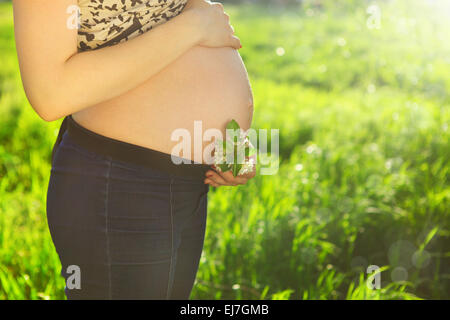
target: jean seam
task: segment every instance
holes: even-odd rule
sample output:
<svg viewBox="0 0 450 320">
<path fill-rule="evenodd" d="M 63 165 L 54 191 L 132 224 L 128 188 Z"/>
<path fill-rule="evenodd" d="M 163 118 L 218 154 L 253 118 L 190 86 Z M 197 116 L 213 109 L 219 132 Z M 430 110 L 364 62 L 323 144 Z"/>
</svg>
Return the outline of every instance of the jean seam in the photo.
<svg viewBox="0 0 450 320">
<path fill-rule="evenodd" d="M 171 231 L 171 243 L 170 262 L 169 267 L 168 282 L 167 286 L 166 299 L 169 299 L 169 289 L 172 276 L 173 272 L 172 273 L 173 253 L 173 246 L 174 242 L 173 235 L 173 194 L 172 190 L 173 178 L 171 178 L 169 188 L 169 193 L 170 211 Z"/>
<path fill-rule="evenodd" d="M 197 216 L 199 211 L 200 211 L 202 202 L 203 201 L 206 196 L 207 198 L 208 190 L 207 185 L 205 185 L 205 191 L 201 193 L 194 212 L 193 216 Z"/>
<path fill-rule="evenodd" d="M 109 198 L 109 190 L 110 176 L 112 164 L 112 161 L 113 160 L 109 159 L 108 167 L 106 175 L 105 209 L 105 223 L 106 231 L 105 229 L 106 247 L 106 253 L 108 273 L 108 299 L 112 300 L 112 291 L 111 270 L 111 257 L 110 252 L 109 229 L 109 210 L 108 206 Z"/>
</svg>

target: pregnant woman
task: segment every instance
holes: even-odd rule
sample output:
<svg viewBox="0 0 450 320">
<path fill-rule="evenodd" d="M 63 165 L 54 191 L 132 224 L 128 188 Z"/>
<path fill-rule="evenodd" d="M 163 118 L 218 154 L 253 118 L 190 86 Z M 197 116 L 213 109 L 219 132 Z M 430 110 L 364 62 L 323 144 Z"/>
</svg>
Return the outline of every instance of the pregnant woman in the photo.
<svg viewBox="0 0 450 320">
<path fill-rule="evenodd" d="M 252 94 L 246 71 L 238 51 L 241 45 L 221 4 L 200 0 L 14 0 L 15 35 L 23 85 L 31 106 L 46 122 L 64 118 L 53 150 L 52 167 L 47 196 L 47 217 L 51 236 L 62 265 L 61 274 L 66 280 L 65 292 L 68 299 L 188 299 L 193 286 L 203 246 L 207 213 L 207 194 L 210 186 L 234 186 L 246 183 L 256 172 L 235 177 L 229 172 L 224 173 L 214 170 L 203 157 L 201 149 L 192 145 L 178 157 L 183 160 L 203 160 L 179 164 L 172 161 L 172 150 L 179 142 L 172 139 L 172 133 L 181 128 L 195 139 L 194 123 L 201 123 L 201 130 L 216 129 L 224 134 L 227 122 L 234 118 L 245 131 L 250 127 L 253 113 Z M 73 26 L 73 7 L 78 10 L 79 25 Z M 200 142 L 204 147 L 211 142 Z"/>
</svg>

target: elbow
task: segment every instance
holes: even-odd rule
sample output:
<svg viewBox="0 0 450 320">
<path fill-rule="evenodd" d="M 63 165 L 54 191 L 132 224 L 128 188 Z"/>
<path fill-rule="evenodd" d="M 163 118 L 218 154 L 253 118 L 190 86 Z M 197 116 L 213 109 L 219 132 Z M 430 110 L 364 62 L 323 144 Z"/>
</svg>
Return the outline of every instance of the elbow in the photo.
<svg viewBox="0 0 450 320">
<path fill-rule="evenodd" d="M 31 106 L 37 114 L 41 119 L 47 122 L 52 122 L 57 120 L 64 116 L 65 116 L 64 111 L 61 107 L 62 104 L 57 101 L 56 97 L 52 97 L 47 95 L 30 95 L 32 96 L 27 95 L 28 100 Z"/>
<path fill-rule="evenodd" d="M 39 117 L 43 120 L 47 122 L 51 122 L 59 119 L 63 115 L 58 115 L 55 111 L 56 109 L 49 103 L 48 102 L 43 104 L 42 103 L 38 103 L 29 99 L 29 101 L 32 107 Z"/>
<path fill-rule="evenodd" d="M 71 99 L 65 99 L 66 93 L 62 86 L 56 85 L 56 81 L 46 81 L 46 79 L 24 78 L 26 79 L 22 79 L 24 92 L 29 104 L 41 119 L 47 122 L 55 121 L 65 116 L 66 111 L 71 108 L 65 104 Z"/>
<path fill-rule="evenodd" d="M 48 122 L 52 122 L 57 120 L 62 117 L 61 116 L 57 116 L 53 113 L 45 110 L 40 110 L 35 108 L 35 110 L 40 118 L 45 121 Z"/>
</svg>

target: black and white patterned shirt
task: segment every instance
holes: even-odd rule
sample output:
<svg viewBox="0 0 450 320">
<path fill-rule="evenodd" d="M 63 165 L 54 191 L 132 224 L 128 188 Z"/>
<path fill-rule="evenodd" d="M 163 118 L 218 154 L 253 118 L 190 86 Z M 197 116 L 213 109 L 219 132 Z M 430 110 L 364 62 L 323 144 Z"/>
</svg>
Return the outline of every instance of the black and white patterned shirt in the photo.
<svg viewBox="0 0 450 320">
<path fill-rule="evenodd" d="M 78 0 L 78 4 L 80 11 L 80 27 L 78 31 L 78 50 L 81 51 L 91 50 L 113 45 L 131 39 L 176 16 L 183 10 L 188 0 Z"/>
</svg>

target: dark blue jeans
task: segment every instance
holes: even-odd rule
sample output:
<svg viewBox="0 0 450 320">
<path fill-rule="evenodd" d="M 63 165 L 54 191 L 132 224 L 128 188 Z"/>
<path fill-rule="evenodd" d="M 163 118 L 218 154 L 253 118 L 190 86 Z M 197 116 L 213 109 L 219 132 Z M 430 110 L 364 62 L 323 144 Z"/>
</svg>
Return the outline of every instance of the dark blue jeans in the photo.
<svg viewBox="0 0 450 320">
<path fill-rule="evenodd" d="M 203 184 L 203 177 L 182 177 L 136 164 L 122 161 L 84 148 L 73 140 L 68 131 L 61 133 L 62 139 L 55 150 L 47 196 L 47 219 L 52 239 L 62 265 L 61 275 L 67 280 L 74 274 L 70 266 L 79 267 L 80 288 L 66 285 L 65 292 L 68 299 L 188 299 L 194 283 L 203 246 L 207 214 L 207 194 L 210 186 Z"/>
</svg>

